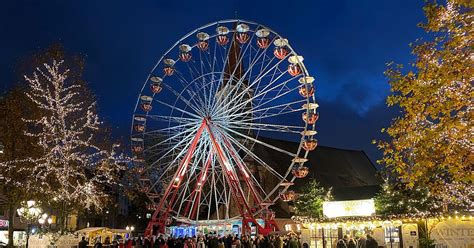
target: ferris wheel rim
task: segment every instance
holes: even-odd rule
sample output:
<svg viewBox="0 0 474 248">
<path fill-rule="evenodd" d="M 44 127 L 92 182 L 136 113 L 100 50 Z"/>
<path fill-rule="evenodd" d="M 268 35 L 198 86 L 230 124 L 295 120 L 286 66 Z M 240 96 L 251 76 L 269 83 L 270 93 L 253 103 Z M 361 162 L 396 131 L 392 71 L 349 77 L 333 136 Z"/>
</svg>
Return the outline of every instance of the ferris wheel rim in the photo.
<svg viewBox="0 0 474 248">
<path fill-rule="evenodd" d="M 184 41 L 192 35 L 199 31 L 216 25 L 230 23 L 248 23 L 260 27 L 267 29 L 272 33 L 279 37 L 283 37 L 273 30 L 268 27 L 255 22 L 248 21 L 239 19 L 227 19 L 209 23 L 193 30 L 185 35 L 176 42 L 165 52 L 154 66 L 148 75 L 140 91 L 139 97 L 136 103 L 132 120 L 136 115 L 137 111 L 140 101 L 140 96 L 144 95 L 143 93 L 148 82 L 158 67 L 163 61 L 163 59 L 169 57 L 168 54 L 172 51 Z M 290 174 L 292 170 L 296 163 L 292 161 L 279 184 L 285 181 L 293 182 L 297 178 L 293 175 L 290 180 L 286 180 Z M 304 63 L 298 63 L 302 68 L 304 76 L 310 76 Z M 300 154 L 302 148 L 301 144 L 305 137 L 306 136 L 302 135 L 299 142 L 299 147 L 296 153 L 296 155 Z M 309 130 L 309 128 L 314 131 L 315 129 L 315 125 L 309 125 L 305 122 L 303 130 Z M 275 191 L 279 190 L 279 186 L 276 186 L 268 195 L 265 200 L 275 193 Z M 308 105 L 310 102 L 310 98 L 312 98 L 312 102 L 315 102 L 315 95 L 305 98 Z M 287 45 L 291 52 L 290 54 L 296 54 L 290 44 Z M 302 154 L 305 159 L 308 155 L 309 151 L 306 151 Z M 280 199 L 278 195 L 272 200 L 273 203 Z M 146 118 L 150 115 L 147 111 L 144 115 Z M 209 72 L 208 74 L 218 74 L 219 72 Z M 133 124 L 131 134 L 134 135 L 133 128 Z M 285 187 L 283 192 L 289 188 Z M 215 37 L 214 35 L 209 37 Z M 203 77 L 204 75 L 199 76 Z"/>
</svg>

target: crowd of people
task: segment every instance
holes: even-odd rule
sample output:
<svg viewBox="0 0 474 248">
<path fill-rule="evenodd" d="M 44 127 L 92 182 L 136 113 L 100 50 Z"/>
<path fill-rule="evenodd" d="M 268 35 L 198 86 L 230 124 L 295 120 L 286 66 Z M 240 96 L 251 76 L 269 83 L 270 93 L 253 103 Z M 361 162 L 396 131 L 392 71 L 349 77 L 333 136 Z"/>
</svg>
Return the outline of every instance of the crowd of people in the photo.
<svg viewBox="0 0 474 248">
<path fill-rule="evenodd" d="M 296 235 L 272 235 L 264 236 L 260 235 L 255 237 L 251 237 L 247 235 L 241 236 L 231 235 L 218 237 L 217 235 L 209 235 L 194 237 L 166 237 L 162 235 L 150 238 L 148 237 L 139 237 L 123 240 L 123 239 L 111 241 L 107 237 L 102 243 L 99 239 L 95 243 L 94 248 L 309 248 L 309 244 L 301 244 L 300 238 Z M 88 247 L 88 243 L 83 236 L 82 240 L 79 244 L 79 248 L 84 248 Z"/>
<path fill-rule="evenodd" d="M 369 234 L 367 234 L 366 237 L 362 236 L 354 238 L 352 238 L 348 235 L 346 235 L 336 243 L 336 248 L 378 248 L 378 242 Z"/>
<path fill-rule="evenodd" d="M 118 239 L 111 242 L 108 237 L 103 242 L 99 239 L 94 243 L 94 248 L 309 248 L 309 244 L 303 243 L 298 235 L 292 233 L 289 235 L 272 235 L 264 236 L 260 235 L 253 237 L 246 235 L 240 237 L 235 235 L 231 235 L 218 237 L 217 235 L 209 235 L 194 237 L 167 237 L 162 235 L 150 237 L 138 237 L 127 239 Z M 337 242 L 335 248 L 378 248 L 378 243 L 370 234 L 369 235 L 352 238 L 347 234 Z M 78 248 L 88 248 L 88 243 L 83 236 Z"/>
</svg>

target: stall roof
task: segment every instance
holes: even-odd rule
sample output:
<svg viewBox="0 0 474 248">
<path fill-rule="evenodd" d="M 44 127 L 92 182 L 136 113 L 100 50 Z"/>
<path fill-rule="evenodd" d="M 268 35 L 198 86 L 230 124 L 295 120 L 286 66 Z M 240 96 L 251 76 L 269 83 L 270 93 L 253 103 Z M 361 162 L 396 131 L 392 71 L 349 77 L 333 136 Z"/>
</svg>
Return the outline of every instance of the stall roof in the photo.
<svg viewBox="0 0 474 248">
<path fill-rule="evenodd" d="M 79 233 L 84 233 L 93 232 L 101 230 L 106 229 L 105 227 L 87 227 L 89 228 L 85 228 L 77 231 Z"/>
</svg>

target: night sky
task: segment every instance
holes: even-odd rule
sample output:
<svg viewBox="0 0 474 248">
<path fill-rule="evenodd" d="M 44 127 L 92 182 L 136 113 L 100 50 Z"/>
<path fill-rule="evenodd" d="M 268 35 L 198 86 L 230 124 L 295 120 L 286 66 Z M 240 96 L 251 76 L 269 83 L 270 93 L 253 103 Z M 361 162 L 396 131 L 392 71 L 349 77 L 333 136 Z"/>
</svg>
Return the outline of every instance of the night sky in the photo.
<svg viewBox="0 0 474 248">
<path fill-rule="evenodd" d="M 270 27 L 288 39 L 296 51 L 305 57 L 305 64 L 311 74 L 316 77 L 316 95 L 320 104 L 320 117 L 318 127 L 318 138 L 321 145 L 366 151 L 374 162 L 380 155 L 371 140 L 380 137 L 380 128 L 389 125 L 391 118 L 397 114 L 395 109 L 388 109 L 385 105 L 385 99 L 389 92 L 387 80 L 383 74 L 387 62 L 407 63 L 412 59 L 408 44 L 425 34 L 416 24 L 423 21 L 422 0 L 373 1 L 365 0 L 325 1 L 321 0 L 291 1 L 150 1 L 117 0 L 113 1 L 27 1 L 14 0 L 0 2 L 0 91 L 7 89 L 17 80 L 14 69 L 19 59 L 60 40 L 69 52 L 84 54 L 86 58 L 85 78 L 97 96 L 101 118 L 114 127 L 114 136 L 128 137 L 134 107 L 140 90 L 147 75 L 162 54 L 179 38 L 190 31 L 210 22 L 237 17 L 244 20 L 254 21 Z"/>
</svg>

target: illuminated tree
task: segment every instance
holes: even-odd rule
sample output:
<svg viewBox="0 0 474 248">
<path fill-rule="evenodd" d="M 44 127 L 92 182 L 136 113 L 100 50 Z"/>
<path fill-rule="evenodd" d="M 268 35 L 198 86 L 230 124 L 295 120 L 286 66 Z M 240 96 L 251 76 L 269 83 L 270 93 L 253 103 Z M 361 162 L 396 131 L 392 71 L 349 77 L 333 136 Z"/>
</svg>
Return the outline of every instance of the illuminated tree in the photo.
<svg viewBox="0 0 474 248">
<path fill-rule="evenodd" d="M 386 179 L 382 185 L 382 190 L 378 193 L 374 199 L 376 208 L 378 214 L 386 216 L 389 215 L 412 214 L 417 215 L 421 215 L 439 211 L 442 206 L 435 198 L 431 196 L 429 191 L 427 188 L 415 187 L 408 189 L 404 185 L 399 182 L 393 181 Z"/>
<path fill-rule="evenodd" d="M 319 183 L 316 179 L 312 179 L 306 186 L 302 187 L 300 193 L 294 203 L 295 210 L 295 214 L 299 216 L 304 216 L 313 218 L 322 217 L 323 215 L 323 202 L 327 201 L 332 199 L 331 189 L 327 190 L 319 185 Z"/>
<path fill-rule="evenodd" d="M 0 141 L 4 147 L 3 153 L 0 153 L 0 192 L 2 208 L 8 210 L 8 217 L 9 223 L 13 223 L 17 208 L 19 208 L 21 202 L 36 198 L 36 192 L 25 187 L 23 183 L 34 176 L 26 171 L 35 165 L 25 159 L 31 157 L 38 156 L 40 152 L 34 138 L 23 135 L 27 128 L 26 124 L 21 120 L 25 113 L 30 116 L 38 116 L 39 112 L 30 101 L 25 101 L 24 88 L 16 86 L 4 95 L 0 97 Z M 13 247 L 13 238 L 14 224 L 8 225 L 8 238 L 9 242 L 8 247 Z M 9 161 L 20 161 L 13 165 L 11 164 L 5 164 Z"/>
<path fill-rule="evenodd" d="M 394 119 L 390 127 L 384 130 L 391 138 L 388 142 L 380 141 L 377 146 L 384 151 L 381 162 L 408 187 L 427 187 L 432 195 L 438 196 L 446 201 L 452 200 L 459 191 L 468 192 L 466 197 L 472 200 L 473 191 L 465 191 L 473 182 L 473 171 L 474 129 L 472 124 L 473 112 L 473 98 L 474 94 L 472 85 L 474 77 L 473 57 L 472 48 L 474 44 L 473 15 L 473 1 L 448 0 L 445 6 L 433 2 L 426 5 L 424 9 L 428 21 L 419 25 L 430 34 L 431 40 L 419 40 L 411 46 L 416 59 L 407 70 L 400 65 L 390 64 L 386 72 L 393 94 L 388 97 L 387 102 L 389 106 L 398 106 L 401 111 L 401 116 Z"/>
</svg>

